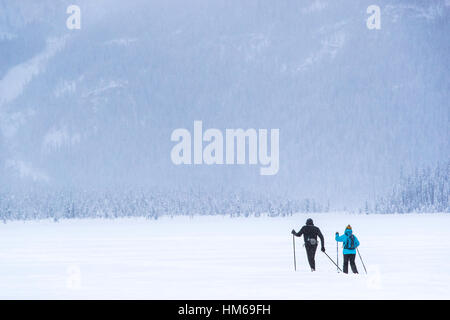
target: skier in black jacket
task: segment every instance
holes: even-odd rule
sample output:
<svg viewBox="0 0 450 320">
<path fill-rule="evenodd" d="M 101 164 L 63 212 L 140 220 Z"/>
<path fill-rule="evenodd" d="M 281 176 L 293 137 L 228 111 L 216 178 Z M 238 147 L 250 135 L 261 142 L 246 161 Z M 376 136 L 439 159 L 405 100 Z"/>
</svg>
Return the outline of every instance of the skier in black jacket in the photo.
<svg viewBox="0 0 450 320">
<path fill-rule="evenodd" d="M 308 259 L 309 264 L 311 268 L 311 271 L 315 271 L 315 259 L 314 259 L 316 251 L 318 245 L 317 236 L 320 238 L 321 244 L 321 251 L 325 253 L 324 239 L 323 235 L 318 227 L 314 226 L 313 221 L 310 217 L 306 222 L 306 226 L 305 224 L 297 234 L 293 229 L 291 233 L 296 236 L 299 237 L 303 235 L 305 244 L 305 247 Z"/>
</svg>

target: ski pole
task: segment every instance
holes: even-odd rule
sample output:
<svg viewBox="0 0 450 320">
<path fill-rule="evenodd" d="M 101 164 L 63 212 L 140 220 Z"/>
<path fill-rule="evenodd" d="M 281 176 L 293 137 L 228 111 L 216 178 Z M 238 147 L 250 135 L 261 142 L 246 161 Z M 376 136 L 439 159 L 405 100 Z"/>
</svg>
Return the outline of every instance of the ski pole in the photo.
<svg viewBox="0 0 450 320">
<path fill-rule="evenodd" d="M 293 235 L 293 244 L 294 260 L 294 271 L 296 271 L 296 259 L 295 244 L 295 235 Z"/>
<path fill-rule="evenodd" d="M 361 256 L 359 252 L 359 250 L 360 249 L 356 248 L 360 259 L 364 268 L 364 269 L 367 275 L 367 271 Z"/>
<path fill-rule="evenodd" d="M 338 266 L 339 262 L 338 256 L 339 258 L 338 249 L 338 241 L 336 241 L 336 245 L 337 251 L 336 249 L 337 255 L 337 264 Z M 339 272 L 339 266 L 337 271 Z"/>
<path fill-rule="evenodd" d="M 339 267 L 331 258 L 332 257 L 328 257 L 330 256 L 325 252 L 323 252 L 330 260 L 335 266 L 336 264 L 337 269 L 340 271 L 342 271 Z"/>
</svg>

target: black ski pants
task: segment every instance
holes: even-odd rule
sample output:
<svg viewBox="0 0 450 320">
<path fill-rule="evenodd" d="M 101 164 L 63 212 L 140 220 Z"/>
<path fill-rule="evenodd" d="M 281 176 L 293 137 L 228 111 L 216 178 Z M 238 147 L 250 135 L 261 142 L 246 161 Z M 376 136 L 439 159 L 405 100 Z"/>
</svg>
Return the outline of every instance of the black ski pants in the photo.
<svg viewBox="0 0 450 320">
<path fill-rule="evenodd" d="M 347 274 L 348 272 L 348 267 L 349 261 L 353 273 L 358 273 L 355 261 L 356 254 L 344 254 L 343 272 Z"/>
<path fill-rule="evenodd" d="M 309 264 L 312 270 L 315 270 L 315 254 L 317 249 L 317 245 L 313 245 L 306 243 L 305 242 L 305 247 Z"/>
</svg>

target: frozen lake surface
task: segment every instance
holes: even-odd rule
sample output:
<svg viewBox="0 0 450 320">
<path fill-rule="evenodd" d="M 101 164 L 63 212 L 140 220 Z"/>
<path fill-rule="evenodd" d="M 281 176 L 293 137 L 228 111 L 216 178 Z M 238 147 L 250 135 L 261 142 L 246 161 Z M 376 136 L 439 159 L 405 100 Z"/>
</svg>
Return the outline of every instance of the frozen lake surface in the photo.
<svg viewBox="0 0 450 320">
<path fill-rule="evenodd" d="M 0 225 L 0 299 L 275 299 L 450 299 L 450 214 L 370 215 L 355 215 L 339 213 L 305 215 L 299 214 L 286 218 L 231 218 L 225 216 L 161 218 L 157 220 L 133 219 L 99 220 L 90 219 L 82 220 L 11 222 Z M 302 238 L 296 240 L 297 256 L 297 273 L 293 268 L 292 228 L 298 230 L 310 215 L 325 237 L 327 253 L 336 260 L 335 231 L 343 232 L 346 225 L 350 223 L 361 243 L 360 250 L 369 273 L 365 275 L 361 262 L 357 256 L 358 275 L 337 274 L 335 267 L 321 251 L 316 254 L 316 272 L 312 273 L 308 267 Z"/>
</svg>

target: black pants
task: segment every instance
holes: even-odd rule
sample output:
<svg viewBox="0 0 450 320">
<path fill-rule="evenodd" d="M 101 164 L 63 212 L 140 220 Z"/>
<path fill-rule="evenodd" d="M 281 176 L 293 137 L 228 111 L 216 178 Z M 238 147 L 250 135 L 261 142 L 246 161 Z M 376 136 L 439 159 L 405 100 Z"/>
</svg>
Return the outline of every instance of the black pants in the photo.
<svg viewBox="0 0 450 320">
<path fill-rule="evenodd" d="M 315 255 L 317 247 L 317 245 L 313 245 L 306 243 L 305 242 L 305 247 L 309 264 L 312 270 L 315 270 Z"/>
<path fill-rule="evenodd" d="M 348 273 L 348 264 L 350 261 L 350 265 L 353 273 L 358 273 L 355 262 L 355 259 L 356 255 L 354 254 L 344 254 L 343 272 L 346 273 Z"/>
</svg>

